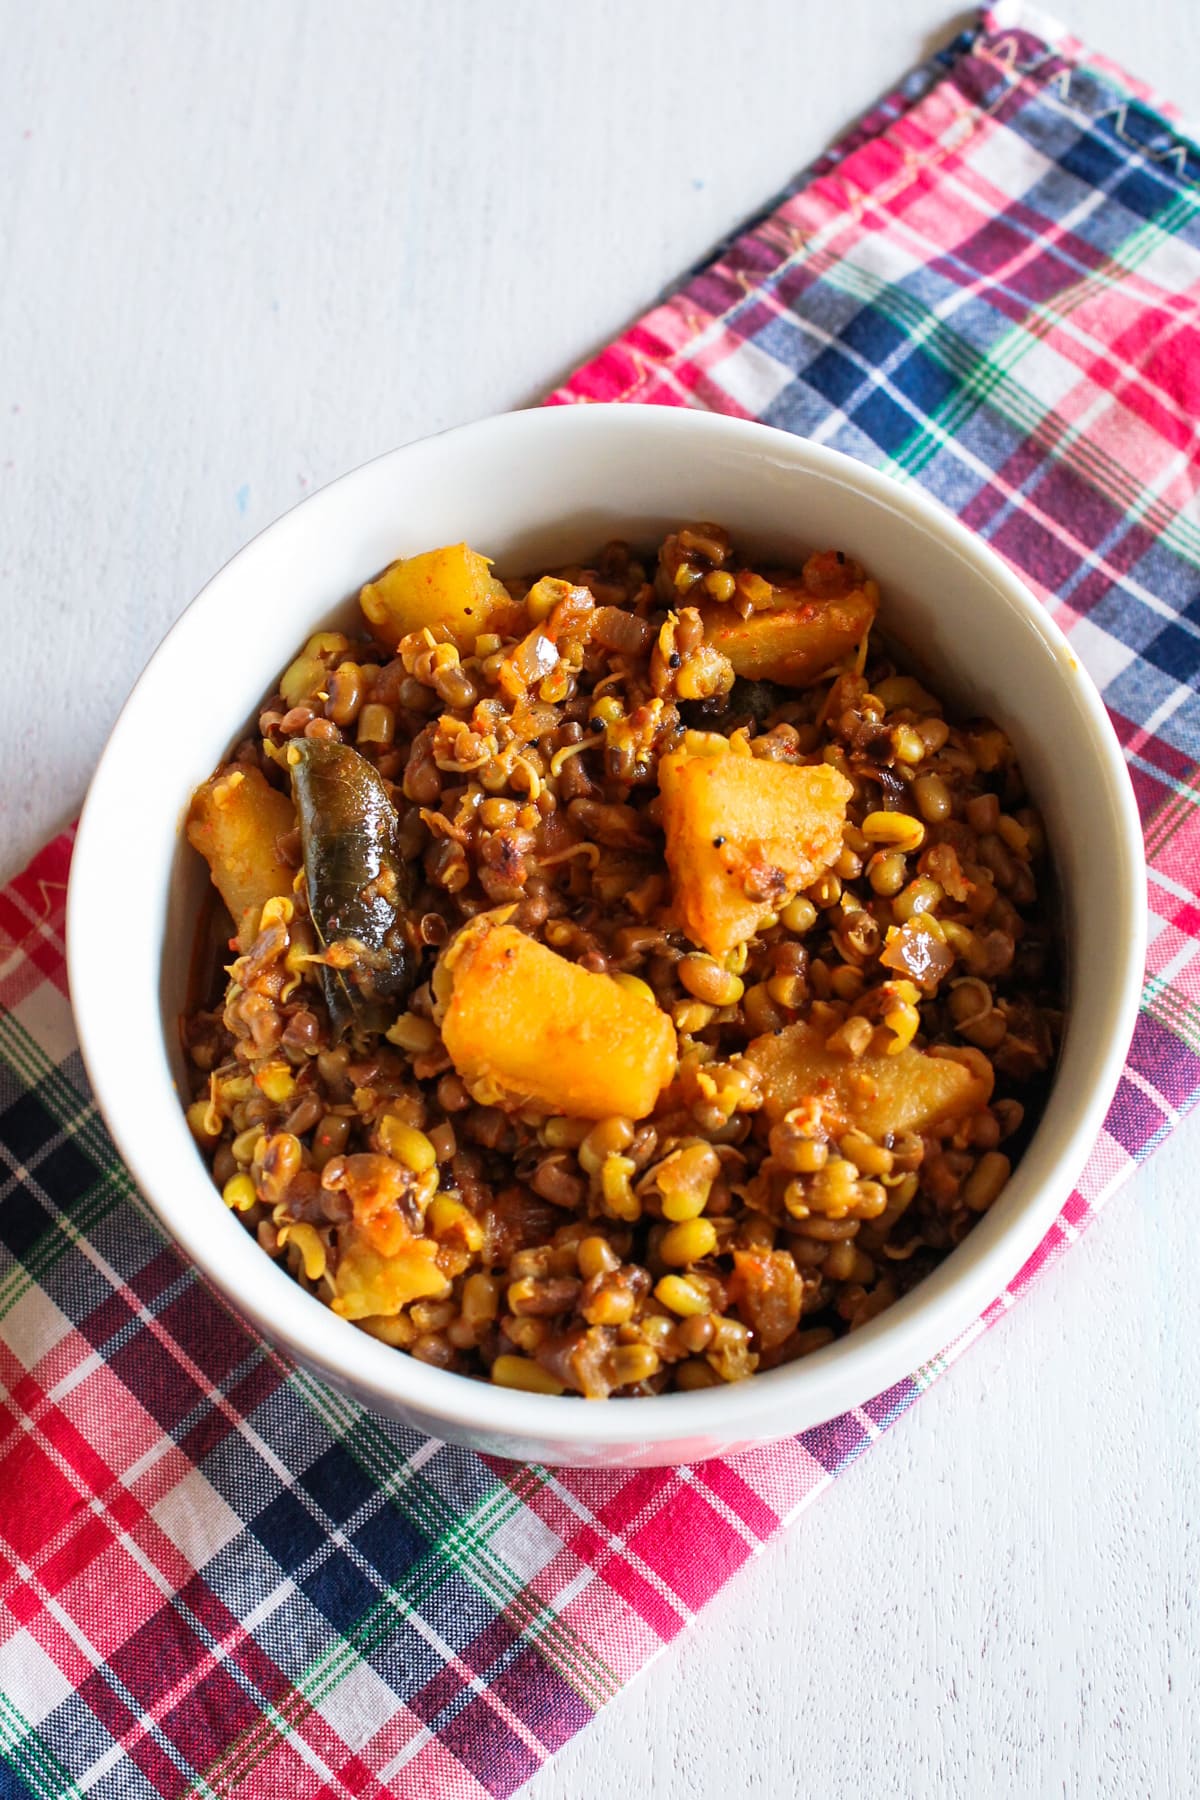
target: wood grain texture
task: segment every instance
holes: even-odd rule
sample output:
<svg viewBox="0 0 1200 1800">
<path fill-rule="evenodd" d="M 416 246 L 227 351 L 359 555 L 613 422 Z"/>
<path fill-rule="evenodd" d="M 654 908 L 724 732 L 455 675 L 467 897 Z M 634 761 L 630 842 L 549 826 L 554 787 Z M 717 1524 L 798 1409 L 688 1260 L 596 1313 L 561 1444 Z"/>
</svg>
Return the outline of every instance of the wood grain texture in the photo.
<svg viewBox="0 0 1200 1800">
<path fill-rule="evenodd" d="M 96 0 L 0 0 L 0 607 L 10 674 L 0 718 L 0 880 L 78 809 L 91 767 L 132 679 L 191 595 L 250 535 L 318 485 L 393 444 L 535 398 L 640 309 L 957 23 L 941 0 L 842 0 L 833 8 L 784 0 L 610 0 L 563 7 L 557 0 L 258 0 Z M 1193 1215 L 1195 1128 L 1183 1132 L 1051 1275 L 586 1733 L 533 1781 L 530 1800 L 642 1800 L 642 1796 L 1173 1795 L 1194 1792 L 1197 1552 L 1200 1299 Z M 1186 0 L 1075 0 L 1074 27 L 1200 115 L 1200 12 Z"/>
</svg>

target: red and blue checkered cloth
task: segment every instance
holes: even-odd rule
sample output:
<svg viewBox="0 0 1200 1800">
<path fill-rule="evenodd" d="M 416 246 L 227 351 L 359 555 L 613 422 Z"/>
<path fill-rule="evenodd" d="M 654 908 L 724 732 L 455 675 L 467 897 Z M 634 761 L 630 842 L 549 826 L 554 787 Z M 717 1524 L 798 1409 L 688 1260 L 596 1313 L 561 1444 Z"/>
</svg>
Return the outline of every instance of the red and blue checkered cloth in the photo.
<svg viewBox="0 0 1200 1800">
<path fill-rule="evenodd" d="M 260 1343 L 166 1242 L 119 1163 L 91 1103 L 72 1033 L 61 944 L 69 837 L 50 846 L 0 900 L 0 1797 L 117 1800 L 236 1795 L 245 1800 L 508 1796 L 663 1646 L 751 1555 L 897 1417 L 976 1333 L 855 1414 L 754 1453 L 678 1471 L 566 1472 L 501 1464 L 415 1435 L 329 1392 Z M 1200 1087 L 1200 523 L 1196 424 L 1200 411 L 1200 154 L 1142 89 L 1059 33 L 1003 7 L 914 76 L 758 220 L 553 398 L 684 404 L 759 418 L 845 450 L 928 490 L 989 541 L 1042 596 L 1102 688 L 1127 754 L 1145 824 L 1153 927 L 1144 1002 L 1123 1083 L 1081 1185 L 1043 1246 L 975 1331 L 1003 1310 L 1192 1104 Z"/>
</svg>

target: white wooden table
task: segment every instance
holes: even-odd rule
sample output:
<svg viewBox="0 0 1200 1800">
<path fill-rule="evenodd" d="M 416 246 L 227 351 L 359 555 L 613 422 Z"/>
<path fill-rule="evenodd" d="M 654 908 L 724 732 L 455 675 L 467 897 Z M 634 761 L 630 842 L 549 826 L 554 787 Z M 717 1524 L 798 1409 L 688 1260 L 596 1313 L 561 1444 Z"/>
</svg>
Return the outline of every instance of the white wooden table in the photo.
<svg viewBox="0 0 1200 1800">
<path fill-rule="evenodd" d="M 534 398 L 610 335 L 949 30 L 944 0 L 840 0 L 833 8 L 789 0 L 611 0 L 565 6 L 554 0 L 314 0 L 6 4 L 0 13 L 0 614 L 8 670 L 0 716 L 0 879 L 76 812 L 97 753 L 135 673 L 192 593 L 247 537 L 317 485 L 395 443 Z M 1193 1124 L 1126 1190 L 1075 1251 L 625 1695 L 530 1785 L 531 1800 L 633 1800 L 633 1796 L 1183 1795 L 1197 1791 L 1200 1260 L 1192 1199 L 1200 1135 Z M 1190 0 L 1072 0 L 1075 28 L 1200 114 L 1200 14 Z"/>
</svg>

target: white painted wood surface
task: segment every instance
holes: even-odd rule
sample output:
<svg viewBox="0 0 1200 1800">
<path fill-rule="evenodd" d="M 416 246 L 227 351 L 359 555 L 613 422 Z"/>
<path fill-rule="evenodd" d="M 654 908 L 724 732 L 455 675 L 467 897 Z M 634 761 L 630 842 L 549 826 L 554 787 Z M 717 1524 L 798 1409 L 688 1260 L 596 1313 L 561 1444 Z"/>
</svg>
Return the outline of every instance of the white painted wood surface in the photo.
<svg viewBox="0 0 1200 1800">
<path fill-rule="evenodd" d="M 0 879 L 78 810 L 89 771 L 133 676 L 192 593 L 246 538 L 315 486 L 392 444 L 536 397 L 640 309 L 951 28 L 944 1 L 678 0 L 344 0 L 0 2 L 0 612 L 8 671 L 0 714 Z M 582 1737 L 534 1779 L 530 1800 L 633 1800 L 633 1796 L 1183 1796 L 1197 1789 L 1200 1258 L 1196 1250 L 1194 1125 L 1127 1189 L 1069 1257 Z M 1190 0 L 1072 0 L 1074 28 L 1200 115 L 1200 14 Z"/>
</svg>

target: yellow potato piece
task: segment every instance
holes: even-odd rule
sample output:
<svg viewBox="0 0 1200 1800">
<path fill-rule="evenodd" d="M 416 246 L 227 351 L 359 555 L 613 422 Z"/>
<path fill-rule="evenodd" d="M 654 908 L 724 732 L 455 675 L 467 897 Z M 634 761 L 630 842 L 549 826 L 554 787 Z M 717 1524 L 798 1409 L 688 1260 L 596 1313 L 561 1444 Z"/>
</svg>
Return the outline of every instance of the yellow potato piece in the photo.
<svg viewBox="0 0 1200 1800">
<path fill-rule="evenodd" d="M 753 935 L 762 918 L 815 879 L 839 855 L 851 783 L 839 772 L 826 764 L 804 767 L 730 752 L 708 758 L 680 751 L 663 757 L 658 767 L 667 855 L 677 916 L 688 937 L 715 956 L 722 956 Z"/>
<path fill-rule="evenodd" d="M 832 1099 L 852 1123 L 877 1140 L 892 1132 L 925 1130 L 949 1120 L 970 1116 L 987 1106 L 994 1082 L 989 1068 L 987 1077 L 959 1062 L 910 1047 L 894 1055 L 871 1055 L 853 1059 L 828 1050 L 816 1029 L 800 1021 L 775 1034 L 767 1034 L 752 1041 L 745 1054 L 763 1076 L 765 1114 L 772 1124 L 807 1097 Z"/>
<path fill-rule="evenodd" d="M 333 1311 L 352 1321 L 374 1316 L 395 1316 L 404 1306 L 419 1298 L 443 1298 L 450 1292 L 451 1282 L 436 1263 L 438 1244 L 426 1239 L 411 1239 L 390 1255 L 380 1254 L 362 1229 L 352 1225 L 343 1227 L 339 1234 L 339 1256 L 334 1278 L 336 1293 L 331 1303 Z"/>
<path fill-rule="evenodd" d="M 465 927 L 444 950 L 434 978 L 443 1042 L 464 1082 L 479 1104 L 595 1119 L 616 1115 L 637 1119 L 647 1116 L 675 1072 L 677 1052 L 674 1028 L 662 1009 L 603 975 L 585 970 L 507 924 L 485 916 Z"/>
<path fill-rule="evenodd" d="M 214 882 L 235 923 L 240 947 L 246 950 L 257 932 L 261 908 L 270 897 L 292 894 L 294 871 L 277 853 L 276 839 L 295 828 L 296 818 L 291 800 L 268 783 L 261 771 L 254 767 L 222 769 L 197 789 L 190 804 L 186 826 L 187 841 L 207 859 Z"/>
<path fill-rule="evenodd" d="M 878 603 L 878 591 L 872 586 L 827 600 L 798 593 L 743 619 L 728 605 L 713 603 L 701 608 L 706 640 L 729 660 L 738 676 L 754 680 L 769 680 L 785 685 L 802 685 L 822 673 L 854 649 L 872 625 Z"/>
<path fill-rule="evenodd" d="M 392 648 L 407 634 L 425 627 L 445 626 L 457 647 L 470 649 L 480 633 L 507 626 L 520 611 L 502 584 L 491 575 L 489 560 L 461 543 L 393 562 L 375 581 L 363 586 L 359 597 L 362 610 L 375 635 Z"/>
</svg>

